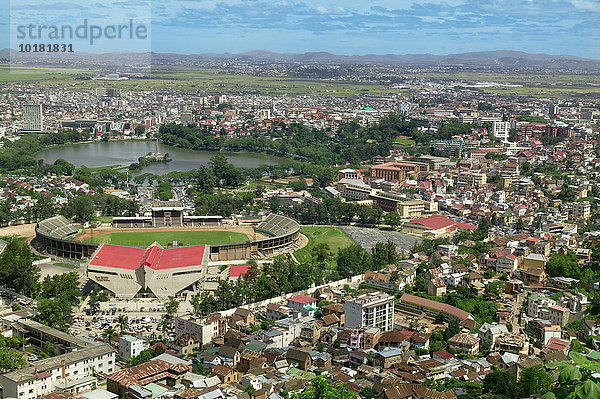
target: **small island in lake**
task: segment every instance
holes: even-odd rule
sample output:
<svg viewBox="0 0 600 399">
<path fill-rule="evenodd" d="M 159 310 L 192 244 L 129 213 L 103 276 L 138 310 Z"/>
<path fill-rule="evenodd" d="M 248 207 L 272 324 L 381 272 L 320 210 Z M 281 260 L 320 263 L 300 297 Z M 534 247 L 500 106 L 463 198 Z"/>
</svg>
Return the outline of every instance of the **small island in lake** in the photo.
<svg viewBox="0 0 600 399">
<path fill-rule="evenodd" d="M 149 153 L 142 157 L 138 158 L 138 162 L 133 163 L 129 166 L 129 170 L 139 170 L 146 166 L 156 163 L 170 162 L 172 160 L 168 153 L 163 154 L 159 152 L 158 144 L 158 140 L 156 143 L 156 151 Z"/>
</svg>

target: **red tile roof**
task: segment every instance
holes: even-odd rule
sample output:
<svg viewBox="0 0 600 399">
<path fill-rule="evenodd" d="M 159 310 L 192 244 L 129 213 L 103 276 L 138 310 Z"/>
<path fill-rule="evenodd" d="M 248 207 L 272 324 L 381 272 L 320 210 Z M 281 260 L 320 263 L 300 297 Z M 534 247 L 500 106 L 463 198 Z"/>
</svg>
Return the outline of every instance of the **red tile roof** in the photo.
<svg viewBox="0 0 600 399">
<path fill-rule="evenodd" d="M 238 277 L 242 276 L 246 274 L 250 268 L 250 265 L 245 264 L 247 265 L 232 265 L 230 268 L 230 277 Z"/>
<path fill-rule="evenodd" d="M 289 300 L 288 301 L 304 304 L 317 301 L 317 299 L 308 296 L 302 295 L 298 295 L 287 299 Z"/>
<path fill-rule="evenodd" d="M 426 218 L 415 219 L 406 224 L 418 224 L 431 229 L 436 230 L 455 226 L 456 227 L 468 229 L 475 229 L 477 226 L 471 224 L 456 222 L 450 219 L 443 216 L 434 216 Z"/>
<path fill-rule="evenodd" d="M 157 245 L 153 245 L 146 249 L 104 244 L 97 253 L 95 257 L 90 261 L 90 265 L 124 269 L 131 270 L 135 270 L 142 266 L 146 266 L 155 270 L 159 270 L 192 266 L 201 265 L 203 261 L 205 249 L 204 245 L 167 249 L 163 249 Z"/>
</svg>

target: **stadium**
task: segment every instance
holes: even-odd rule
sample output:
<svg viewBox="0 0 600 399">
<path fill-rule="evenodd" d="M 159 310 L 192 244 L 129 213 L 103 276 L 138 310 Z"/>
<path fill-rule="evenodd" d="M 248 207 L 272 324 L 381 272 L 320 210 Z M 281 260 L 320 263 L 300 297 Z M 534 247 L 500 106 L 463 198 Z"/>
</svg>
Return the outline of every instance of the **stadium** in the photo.
<svg viewBox="0 0 600 399">
<path fill-rule="evenodd" d="M 280 253 L 298 248 L 300 235 L 300 224 L 293 219 L 278 214 L 269 214 L 253 229 L 265 237 L 241 242 L 228 242 L 212 244 L 168 247 L 155 242 L 147 246 L 132 246 L 103 243 L 87 242 L 78 239 L 79 229 L 64 216 L 56 216 L 39 222 L 36 226 L 36 236 L 31 243 L 38 252 L 59 257 L 77 259 L 87 262 L 87 274 L 88 278 L 103 287 L 117 297 L 128 298 L 151 295 L 161 298 L 175 295 L 192 287 L 202 279 L 209 261 L 224 261 L 256 259 Z M 211 225 L 204 224 L 203 231 L 218 227 L 221 218 L 209 217 L 193 218 L 195 223 L 204 223 L 211 220 Z M 154 231 L 166 227 L 187 227 L 183 225 L 166 224 L 164 219 L 158 220 L 153 213 L 150 223 L 155 226 Z M 144 223 L 144 227 L 128 229 L 142 234 L 153 228 Z M 171 224 L 174 219 L 161 205 L 162 217 L 168 217 Z M 120 227 L 127 223 L 121 217 L 118 221 Z"/>
</svg>

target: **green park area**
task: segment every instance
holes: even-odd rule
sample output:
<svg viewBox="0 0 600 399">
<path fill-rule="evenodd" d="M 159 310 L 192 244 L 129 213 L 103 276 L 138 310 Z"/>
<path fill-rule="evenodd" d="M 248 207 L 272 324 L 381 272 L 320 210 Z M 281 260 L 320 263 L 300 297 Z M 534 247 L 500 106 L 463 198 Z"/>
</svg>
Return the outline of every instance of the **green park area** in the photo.
<svg viewBox="0 0 600 399">
<path fill-rule="evenodd" d="M 151 231 L 147 232 L 139 231 L 133 232 L 118 232 L 98 235 L 86 238 L 84 241 L 104 244 L 110 244 L 132 246 L 147 246 L 157 241 L 160 245 L 166 246 L 176 240 L 181 245 L 192 245 L 213 244 L 248 241 L 247 235 L 242 233 L 225 231 Z"/>
<path fill-rule="evenodd" d="M 338 250 L 354 244 L 354 241 L 345 233 L 337 227 L 319 226 L 314 226 L 312 227 L 302 227 L 300 231 L 308 238 L 309 242 L 305 247 L 295 252 L 294 255 L 299 262 L 303 262 L 308 261 L 311 257 L 311 251 L 316 245 L 324 243 L 328 245 L 330 250 L 334 256 L 337 254 Z"/>
</svg>

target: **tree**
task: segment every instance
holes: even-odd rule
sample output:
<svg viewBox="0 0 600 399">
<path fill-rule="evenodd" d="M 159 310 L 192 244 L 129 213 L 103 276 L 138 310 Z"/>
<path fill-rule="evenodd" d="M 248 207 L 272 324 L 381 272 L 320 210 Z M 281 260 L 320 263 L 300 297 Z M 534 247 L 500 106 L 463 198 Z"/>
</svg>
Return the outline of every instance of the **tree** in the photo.
<svg viewBox="0 0 600 399">
<path fill-rule="evenodd" d="M 149 361 L 154 357 L 156 356 L 154 352 L 150 349 L 145 349 L 140 352 L 137 356 L 132 357 L 127 360 L 127 366 L 130 367 L 136 366 L 145 363 Z"/>
<path fill-rule="evenodd" d="M 342 277 L 347 277 L 363 273 L 371 268 L 372 262 L 371 257 L 363 248 L 356 244 L 350 246 L 339 250 L 336 261 L 338 274 Z"/>
<path fill-rule="evenodd" d="M 253 385 L 251 383 L 246 386 L 244 391 L 252 398 L 254 395 L 255 390 L 254 389 Z"/>
<path fill-rule="evenodd" d="M 35 297 L 39 289 L 40 268 L 32 263 L 32 255 L 25 241 L 21 239 L 11 238 L 8 242 L 0 257 L 0 284 L 26 296 Z"/>
<path fill-rule="evenodd" d="M 190 302 L 193 308 L 195 313 L 200 313 L 201 311 L 201 294 L 202 293 L 198 292 L 191 297 Z"/>
<path fill-rule="evenodd" d="M 461 329 L 458 319 L 454 318 L 451 318 L 446 329 L 443 334 L 445 340 L 447 341 L 455 335 L 460 333 Z"/>
<path fill-rule="evenodd" d="M 505 281 L 499 280 L 497 281 L 489 282 L 486 288 L 486 293 L 490 296 L 494 298 L 499 298 L 504 293 L 506 284 Z"/>
<path fill-rule="evenodd" d="M 292 395 L 292 399 L 352 399 L 356 398 L 356 394 L 348 390 L 345 384 L 341 383 L 334 386 L 328 383 L 327 379 L 323 376 L 319 376 L 312 381 L 310 387 L 299 393 L 295 393 Z"/>
<path fill-rule="evenodd" d="M 378 269 L 382 268 L 387 265 L 394 264 L 399 260 L 399 255 L 397 251 L 397 247 L 395 243 L 389 240 L 385 243 L 377 242 L 375 246 L 372 250 L 372 258 L 373 268 Z"/>
<path fill-rule="evenodd" d="M 135 134 L 135 135 L 139 136 L 143 136 L 145 133 L 146 129 L 144 125 L 137 125 L 134 130 Z"/>
<path fill-rule="evenodd" d="M 75 272 L 71 272 L 69 273 L 60 274 L 52 276 L 46 276 L 41 285 L 41 291 L 40 295 L 42 298 L 64 300 L 73 307 L 79 304 L 79 298 L 81 294 L 79 287 L 79 275 Z"/>
<path fill-rule="evenodd" d="M 127 329 L 129 320 L 128 321 L 128 317 L 125 315 L 119 315 L 116 320 L 117 323 L 120 327 L 121 334 L 122 333 Z"/>
<path fill-rule="evenodd" d="M 107 343 L 111 344 L 114 339 L 116 338 L 117 334 L 115 329 L 111 327 L 110 327 L 105 330 L 104 330 L 102 334 L 104 339 Z"/>
<path fill-rule="evenodd" d="M 399 225 L 401 224 L 402 219 L 400 215 L 396 212 L 389 212 L 384 215 L 383 220 L 384 218 L 384 223 L 389 225 L 394 229 Z"/>
<path fill-rule="evenodd" d="M 507 372 L 497 371 L 493 371 L 485 376 L 483 383 L 483 393 L 490 393 L 494 395 L 502 395 L 508 398 L 512 398 L 516 397 L 516 388 L 517 382 L 515 377 L 511 373 Z"/>
<path fill-rule="evenodd" d="M 269 209 L 273 212 L 278 212 L 281 205 L 281 201 L 279 197 L 277 196 L 271 196 L 269 199 Z"/>
<path fill-rule="evenodd" d="M 76 222 L 81 223 L 90 222 L 94 220 L 96 211 L 93 198 L 88 195 L 78 195 L 69 199 L 67 204 L 63 207 L 62 212 L 63 215 L 68 218 L 72 218 Z"/>
<path fill-rule="evenodd" d="M 524 227 L 524 224 L 522 219 L 520 218 L 518 218 L 515 225 L 515 228 L 518 232 L 522 232 Z"/>
<path fill-rule="evenodd" d="M 71 305 L 64 299 L 41 299 L 37 309 L 38 312 L 37 321 L 50 327 L 58 329 L 62 331 L 66 331 L 72 322 L 72 312 Z"/>
<path fill-rule="evenodd" d="M 375 392 L 372 387 L 366 386 L 361 390 L 360 395 L 362 398 L 369 399 L 373 399 L 375 396 Z"/>
<path fill-rule="evenodd" d="M 104 302 L 108 301 L 108 297 L 105 291 L 98 285 L 94 285 L 89 295 L 88 302 L 88 308 L 93 312 L 97 312 L 100 308 L 100 302 Z"/>
<path fill-rule="evenodd" d="M 177 311 L 179 307 L 180 302 L 175 298 L 173 297 L 169 297 L 169 299 L 165 304 L 165 309 L 169 315 L 173 316 Z"/>
<path fill-rule="evenodd" d="M 154 191 L 154 197 L 163 201 L 166 201 L 172 199 L 174 195 L 172 189 L 172 184 L 165 180 L 161 180 L 163 181 L 160 181 L 158 186 Z"/>
<path fill-rule="evenodd" d="M 201 362 L 197 363 L 193 366 L 193 373 L 201 375 L 206 376 L 210 374 L 210 371 L 205 368 Z"/>
<path fill-rule="evenodd" d="M 519 389 L 520 397 L 528 397 L 532 395 L 542 395 L 549 391 L 553 383 L 553 379 L 547 374 L 542 365 L 538 365 L 526 369 L 521 372 L 521 376 L 519 382 Z"/>
<path fill-rule="evenodd" d="M 12 348 L 4 347 L 0 347 L 0 371 L 5 372 L 16 370 L 25 367 L 27 364 L 22 351 Z"/>
<path fill-rule="evenodd" d="M 326 243 L 317 243 L 311 250 L 311 255 L 316 261 L 320 263 L 325 262 L 332 258 L 332 254 L 329 245 Z"/>
</svg>

